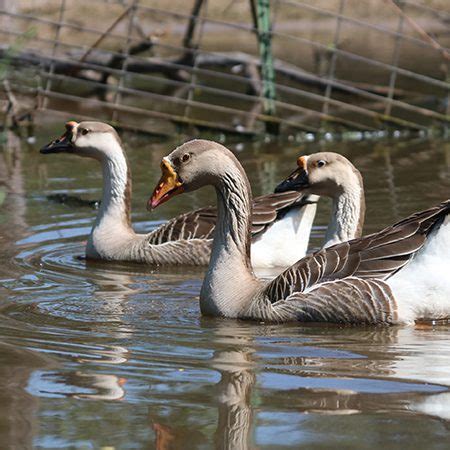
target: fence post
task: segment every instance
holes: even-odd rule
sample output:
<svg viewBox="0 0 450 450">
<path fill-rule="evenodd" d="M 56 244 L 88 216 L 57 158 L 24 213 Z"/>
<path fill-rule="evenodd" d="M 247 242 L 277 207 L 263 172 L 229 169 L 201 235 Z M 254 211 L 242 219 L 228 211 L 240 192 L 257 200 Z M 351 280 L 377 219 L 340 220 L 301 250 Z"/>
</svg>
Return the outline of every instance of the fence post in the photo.
<svg viewBox="0 0 450 450">
<path fill-rule="evenodd" d="M 392 101 L 394 97 L 395 92 L 395 88 L 397 77 L 397 70 L 399 62 L 400 52 L 404 22 L 404 16 L 399 13 L 397 29 L 397 33 L 395 37 L 395 44 L 393 53 L 392 64 L 392 68 L 389 81 L 389 85 L 384 114 L 387 116 L 391 116 L 392 106 Z M 398 4 L 399 8 L 402 8 L 402 5 L 399 1 Z"/>
<path fill-rule="evenodd" d="M 333 85 L 332 86 L 332 82 L 335 78 L 336 68 L 338 55 L 337 52 L 340 42 L 340 36 L 342 24 L 342 17 L 346 4 L 346 0 L 340 0 L 339 7 L 336 24 L 332 48 L 331 50 L 332 54 L 328 69 L 328 74 L 326 87 L 324 97 L 324 102 L 322 107 L 322 111 L 323 115 L 329 115 L 329 103 L 331 98 Z"/>
<path fill-rule="evenodd" d="M 194 99 L 197 80 L 198 57 L 203 36 L 205 23 L 204 19 L 207 13 L 208 4 L 207 0 L 196 0 L 191 15 L 185 35 L 183 39 L 183 47 L 185 50 L 185 55 L 189 55 L 188 59 L 192 59 L 192 70 L 187 92 L 186 105 L 183 117 L 189 120 L 192 110 L 191 106 Z M 195 31 L 200 22 L 200 28 L 198 32 Z M 193 41 L 196 34 L 196 42 Z"/>
<path fill-rule="evenodd" d="M 272 47 L 271 43 L 272 39 L 270 9 L 270 0 L 256 0 L 257 26 L 257 30 L 261 67 L 263 106 L 263 111 L 265 115 L 274 116 L 276 111 L 275 101 L 276 97 L 275 82 L 275 75 L 272 52 Z M 267 133 L 275 134 L 279 134 L 279 124 L 275 122 L 266 122 L 265 125 Z M 254 5 L 252 5 L 253 10 L 254 12 Z"/>
<path fill-rule="evenodd" d="M 130 54 L 130 47 L 132 40 L 131 36 L 133 29 L 134 22 L 136 15 L 139 0 L 134 0 L 130 7 L 126 10 L 129 17 L 129 21 L 127 30 L 126 45 L 124 51 L 124 58 L 122 62 L 121 73 L 118 85 L 115 94 L 113 102 L 113 107 L 111 120 L 114 124 L 118 119 L 118 108 L 120 105 L 122 98 L 122 90 L 125 84 L 125 79 L 127 76 L 128 59 Z"/>
<path fill-rule="evenodd" d="M 51 90 L 52 86 L 52 76 L 54 73 L 55 60 L 57 52 L 59 45 L 61 30 L 63 26 L 63 22 L 66 9 L 66 0 L 61 0 L 58 19 L 52 51 L 51 56 L 51 63 L 48 74 L 43 98 L 39 102 L 39 95 L 38 97 L 38 101 L 40 109 L 47 109 L 49 100 L 48 94 Z"/>
</svg>

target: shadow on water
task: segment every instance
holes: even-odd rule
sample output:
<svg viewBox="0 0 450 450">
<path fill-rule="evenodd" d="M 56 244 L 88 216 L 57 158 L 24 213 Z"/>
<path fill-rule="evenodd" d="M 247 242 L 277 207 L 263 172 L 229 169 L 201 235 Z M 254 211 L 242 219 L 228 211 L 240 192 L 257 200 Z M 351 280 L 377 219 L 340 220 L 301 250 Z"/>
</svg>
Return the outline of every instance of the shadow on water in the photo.
<svg viewBox="0 0 450 450">
<path fill-rule="evenodd" d="M 0 440 L 8 448 L 189 448 L 249 449 L 254 448 L 446 448 L 450 415 L 450 331 L 447 326 L 350 328 L 332 326 L 270 325 L 199 317 L 198 299 L 204 268 L 158 269 L 136 265 L 86 262 L 83 258 L 85 240 L 97 210 L 83 205 L 101 197 L 100 169 L 94 162 L 61 155 L 44 158 L 12 135 L 0 156 L 0 253 L 3 263 L 0 269 L 0 405 L 5 413 L 0 420 Z M 409 141 L 399 142 L 374 142 L 292 145 L 247 143 L 233 146 L 249 174 L 256 195 L 268 191 L 293 168 L 298 154 L 331 149 L 346 154 L 361 168 L 365 180 L 368 207 L 366 232 L 374 231 L 412 212 L 448 198 L 450 183 L 450 147 L 447 142 Z M 150 144 L 142 138 L 126 136 L 133 177 L 133 222 L 139 231 L 150 230 L 176 213 L 213 202 L 211 190 L 175 199 L 150 216 L 145 210 L 145 200 L 159 176 L 159 159 L 176 144 Z M 320 245 L 329 213 L 329 203 L 320 204 L 312 247 Z M 81 199 L 79 203 L 52 201 L 56 194 Z M 40 139 L 44 143 L 54 136 L 46 129 Z"/>
</svg>

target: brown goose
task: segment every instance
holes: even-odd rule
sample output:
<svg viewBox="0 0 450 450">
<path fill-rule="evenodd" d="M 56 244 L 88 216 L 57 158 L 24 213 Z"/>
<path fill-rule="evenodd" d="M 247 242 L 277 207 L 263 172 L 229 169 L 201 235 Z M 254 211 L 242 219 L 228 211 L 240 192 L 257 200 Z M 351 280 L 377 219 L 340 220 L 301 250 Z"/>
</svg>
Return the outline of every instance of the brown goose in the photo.
<svg viewBox="0 0 450 450">
<path fill-rule="evenodd" d="M 415 214 L 400 222 L 377 233 L 327 248 L 300 260 L 269 283 L 256 279 L 250 264 L 251 211 L 252 203 L 249 182 L 241 165 L 231 152 L 221 145 L 210 141 L 194 140 L 179 147 L 163 159 L 161 179 L 149 201 L 149 207 L 153 208 L 183 191 L 192 191 L 207 185 L 214 185 L 217 195 L 218 215 L 209 267 L 200 292 L 200 307 L 203 314 L 218 316 L 279 322 L 296 320 L 300 321 L 377 324 L 413 323 L 415 319 L 448 317 L 450 313 L 450 290 L 448 249 L 450 245 L 450 199 L 428 210 Z"/>
<path fill-rule="evenodd" d="M 126 156 L 119 137 L 114 129 L 105 123 L 95 122 L 67 122 L 65 135 L 40 149 L 42 154 L 63 152 L 96 159 L 101 163 L 103 171 L 103 195 L 100 209 L 87 242 L 86 256 L 91 259 L 131 261 L 165 265 L 165 264 L 208 265 L 213 232 L 216 222 L 217 211 L 211 207 L 202 208 L 176 217 L 148 234 L 138 234 L 133 231 L 130 218 L 131 206 L 131 175 Z M 306 253 L 309 236 L 316 209 L 315 200 L 305 200 L 302 194 L 294 191 L 280 194 L 270 194 L 255 199 L 253 207 L 252 230 L 254 261 L 255 267 L 287 267 Z"/>
<path fill-rule="evenodd" d="M 365 202 L 363 181 L 360 173 L 347 158 L 339 154 L 331 152 L 321 152 L 305 156 L 300 156 L 297 160 L 298 169 L 276 187 L 275 192 L 281 193 L 293 190 L 330 197 L 332 201 L 332 211 L 325 239 L 324 247 L 347 241 L 354 238 L 361 237 L 365 212 Z"/>
</svg>

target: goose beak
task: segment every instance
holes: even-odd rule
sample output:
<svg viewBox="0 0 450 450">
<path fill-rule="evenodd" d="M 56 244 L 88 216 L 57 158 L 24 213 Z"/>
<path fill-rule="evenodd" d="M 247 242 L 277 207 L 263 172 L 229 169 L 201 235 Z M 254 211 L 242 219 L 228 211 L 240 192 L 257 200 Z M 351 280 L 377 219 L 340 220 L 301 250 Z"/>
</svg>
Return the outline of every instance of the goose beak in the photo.
<svg viewBox="0 0 450 450">
<path fill-rule="evenodd" d="M 178 175 L 173 168 L 169 161 L 165 158 L 162 159 L 161 166 L 162 175 L 152 195 L 147 204 L 147 208 L 149 211 L 164 203 L 174 196 L 184 192 L 183 183 L 179 179 Z"/>
<path fill-rule="evenodd" d="M 65 124 L 66 132 L 59 138 L 52 141 L 40 149 L 40 153 L 45 154 L 67 152 L 72 152 L 74 147 L 71 142 L 72 137 L 74 128 L 78 125 L 75 121 L 70 121 Z"/>
<path fill-rule="evenodd" d="M 275 188 L 275 192 L 277 193 L 295 190 L 296 191 L 301 191 L 309 187 L 309 175 L 307 170 L 306 159 L 303 157 L 298 157 L 297 162 L 298 168 L 294 171 L 283 181 Z"/>
</svg>

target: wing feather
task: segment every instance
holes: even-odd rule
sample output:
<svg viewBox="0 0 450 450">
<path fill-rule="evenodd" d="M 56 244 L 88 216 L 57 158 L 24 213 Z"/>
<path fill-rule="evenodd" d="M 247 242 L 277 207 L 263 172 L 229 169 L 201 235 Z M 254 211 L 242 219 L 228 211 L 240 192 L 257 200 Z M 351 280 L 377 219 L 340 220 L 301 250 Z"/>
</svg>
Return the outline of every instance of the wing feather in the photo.
<svg viewBox="0 0 450 450">
<path fill-rule="evenodd" d="M 148 242 L 152 245 L 157 245 L 173 241 L 196 239 L 212 239 L 217 219 L 217 210 L 213 207 L 205 207 L 178 216 L 170 220 L 153 231 L 148 236 Z M 294 208 L 301 208 L 309 201 L 304 195 L 294 191 L 279 193 L 265 195 L 254 199 L 252 221 L 252 236 L 256 236 L 277 220 L 281 219 L 286 212 Z"/>
<path fill-rule="evenodd" d="M 307 293 L 295 292 L 285 299 L 273 304 L 273 318 L 277 321 L 292 320 L 293 317 L 302 322 L 320 322 L 354 324 L 385 324 L 394 323 L 398 320 L 396 303 L 389 286 L 380 279 L 363 280 L 351 277 L 331 283 L 325 283 Z"/>
<path fill-rule="evenodd" d="M 341 280 L 348 277 L 360 278 L 363 283 L 373 278 L 385 279 L 391 276 L 404 266 L 423 246 L 430 232 L 442 223 L 446 215 L 450 214 L 450 199 L 437 206 L 415 214 L 389 227 L 368 236 L 339 244 L 319 251 L 300 260 L 269 283 L 264 290 L 264 295 L 272 304 L 288 298 L 295 293 L 311 292 L 316 289 L 318 285 L 331 281 Z M 364 284 L 366 290 L 368 285 Z"/>
<path fill-rule="evenodd" d="M 170 220 L 153 231 L 148 236 L 148 242 L 153 245 L 159 245 L 167 242 L 183 240 L 200 239 L 211 239 L 217 219 L 216 209 L 211 207 L 206 207 L 188 213 L 182 214 Z"/>
</svg>

